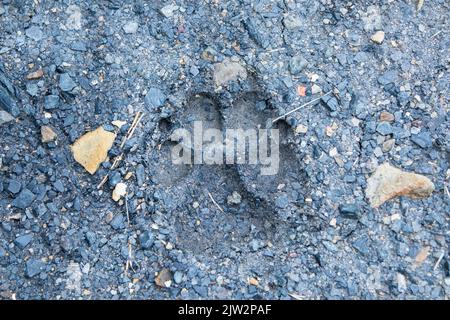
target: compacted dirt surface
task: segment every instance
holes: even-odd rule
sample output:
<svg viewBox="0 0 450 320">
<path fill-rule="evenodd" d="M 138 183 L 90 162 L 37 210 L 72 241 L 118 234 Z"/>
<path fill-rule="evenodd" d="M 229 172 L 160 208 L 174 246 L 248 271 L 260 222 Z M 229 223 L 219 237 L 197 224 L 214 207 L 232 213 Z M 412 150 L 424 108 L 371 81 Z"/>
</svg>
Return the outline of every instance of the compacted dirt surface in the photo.
<svg viewBox="0 0 450 320">
<path fill-rule="evenodd" d="M 0 299 L 448 299 L 450 291 L 449 250 L 449 124 L 448 120 L 449 54 L 448 0 L 333 1 L 329 0 L 134 1 L 102 0 L 32 1 L 0 0 Z M 275 175 L 261 177 L 259 165 L 175 165 L 171 160 L 171 133 L 178 128 L 191 128 L 197 119 L 210 129 L 274 127 L 280 130 L 280 168 Z M 413 182 L 396 194 L 414 193 L 419 199 L 400 196 L 373 208 L 366 193 L 368 179 L 384 163 L 428 178 L 434 185 L 422 193 Z M 92 175 L 75 160 L 71 146 L 86 133 L 99 128 L 117 134 L 105 160 Z M 274 122 L 274 119 L 316 98 L 320 99 Z M 118 185 L 126 184 L 126 194 L 111 199 Z"/>
</svg>

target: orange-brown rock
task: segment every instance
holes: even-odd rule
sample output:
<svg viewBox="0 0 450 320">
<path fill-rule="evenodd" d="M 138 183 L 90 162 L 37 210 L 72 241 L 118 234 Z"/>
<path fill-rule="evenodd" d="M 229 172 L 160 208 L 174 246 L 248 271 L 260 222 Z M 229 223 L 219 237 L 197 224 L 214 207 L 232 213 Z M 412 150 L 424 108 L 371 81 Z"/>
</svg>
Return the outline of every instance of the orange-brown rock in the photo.
<svg viewBox="0 0 450 320">
<path fill-rule="evenodd" d="M 43 75 L 43 71 L 42 69 L 38 69 L 37 71 L 32 72 L 27 75 L 27 79 L 30 80 L 35 80 L 40 79 Z"/>
<path fill-rule="evenodd" d="M 421 265 L 427 258 L 429 256 L 431 247 L 429 246 L 425 246 L 419 251 L 415 258 L 415 260 L 416 264 Z"/>
<path fill-rule="evenodd" d="M 389 112 L 385 111 L 382 111 L 380 114 L 380 121 L 391 122 L 393 122 L 395 119 L 393 114 Z"/>
<path fill-rule="evenodd" d="M 417 174 L 409 172 L 405 172 L 386 163 L 379 166 L 373 174 L 368 180 L 366 190 L 366 195 L 372 207 L 375 208 L 380 206 L 386 201 L 398 196 L 406 196 L 415 199 L 419 199 L 429 197 L 434 190 L 434 184 L 427 177 Z"/>
<path fill-rule="evenodd" d="M 107 153 L 112 146 L 116 136 L 115 134 L 107 131 L 100 127 L 95 130 L 87 133 L 80 137 L 71 147 L 72 152 L 75 160 L 80 164 L 91 174 L 95 173 L 102 162 L 106 160 Z"/>
</svg>

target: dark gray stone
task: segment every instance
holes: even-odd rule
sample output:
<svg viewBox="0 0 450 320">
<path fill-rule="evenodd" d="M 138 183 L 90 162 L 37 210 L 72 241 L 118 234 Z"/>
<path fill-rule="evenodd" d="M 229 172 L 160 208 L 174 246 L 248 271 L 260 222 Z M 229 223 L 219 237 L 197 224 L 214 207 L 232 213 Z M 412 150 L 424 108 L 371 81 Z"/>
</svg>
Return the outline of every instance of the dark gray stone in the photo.
<svg viewBox="0 0 450 320">
<path fill-rule="evenodd" d="M 44 34 L 40 28 L 36 26 L 32 26 L 24 31 L 27 36 L 35 41 L 39 41 L 42 40 Z"/>
<path fill-rule="evenodd" d="M 65 189 L 64 185 L 61 180 L 57 180 L 53 185 L 53 186 L 55 189 L 57 191 L 61 193 L 62 193 L 66 190 Z"/>
<path fill-rule="evenodd" d="M 208 296 L 208 291 L 207 287 L 198 285 L 194 285 L 193 287 L 194 291 L 202 297 L 204 298 Z"/>
<path fill-rule="evenodd" d="M 151 110 L 155 108 L 163 106 L 166 100 L 166 97 L 163 92 L 160 89 L 153 87 L 151 88 L 150 88 L 144 99 L 144 101 L 147 107 Z"/>
<path fill-rule="evenodd" d="M 377 125 L 376 130 L 376 131 L 382 135 L 388 135 L 393 133 L 393 130 L 391 124 L 387 122 L 381 122 Z"/>
<path fill-rule="evenodd" d="M 396 80 L 398 75 L 396 70 L 390 70 L 386 72 L 383 75 L 378 78 L 378 82 L 382 85 L 386 85 L 390 83 L 394 83 Z"/>
<path fill-rule="evenodd" d="M 70 45 L 70 49 L 76 51 L 83 52 L 87 51 L 87 48 L 85 43 L 80 41 L 75 41 Z"/>
<path fill-rule="evenodd" d="M 122 177 L 120 172 L 118 171 L 113 171 L 109 176 L 108 183 L 110 187 L 114 187 L 121 181 Z"/>
<path fill-rule="evenodd" d="M 194 65 L 193 64 L 190 68 L 190 72 L 193 77 L 197 76 L 199 73 L 199 69 Z"/>
<path fill-rule="evenodd" d="M 125 228 L 125 218 L 123 214 L 117 214 L 112 220 L 110 224 L 113 229 L 118 230 Z"/>
<path fill-rule="evenodd" d="M 6 221 L 3 221 L 1 225 L 2 225 L 2 229 L 7 232 L 8 232 L 12 231 L 12 227 L 10 223 Z"/>
<path fill-rule="evenodd" d="M 284 16 L 283 22 L 284 26 L 289 30 L 292 30 L 300 28 L 302 24 L 300 17 L 296 14 L 292 13 L 289 13 L 285 18 Z"/>
<path fill-rule="evenodd" d="M 13 84 L 6 75 L 0 64 L 0 109 L 4 109 L 1 111 L 6 111 L 6 113 L 0 111 L 0 116 L 4 119 L 10 119 L 9 115 L 13 117 L 17 117 L 20 113 L 17 105 L 17 101 L 19 97 L 17 88 Z M 7 121 L 13 121 L 9 120 Z"/>
<path fill-rule="evenodd" d="M 48 110 L 54 109 L 59 107 L 60 100 L 58 95 L 49 95 L 44 97 L 44 108 Z"/>
<path fill-rule="evenodd" d="M 94 232 L 90 231 L 88 231 L 85 235 L 85 237 L 89 245 L 90 246 L 96 245 L 95 244 L 97 240 L 96 234 Z"/>
<path fill-rule="evenodd" d="M 420 132 L 420 133 L 415 135 L 411 135 L 411 141 L 412 141 L 420 147 L 424 149 L 430 148 L 431 147 L 433 142 L 431 136 L 428 132 Z"/>
<path fill-rule="evenodd" d="M 248 17 L 244 23 L 244 26 L 248 33 L 250 38 L 258 45 L 265 49 L 269 47 L 270 43 L 270 41 L 268 37 L 263 33 L 265 32 L 261 32 L 256 23 L 257 19 L 252 17 L 249 18 Z"/>
<path fill-rule="evenodd" d="M 73 207 L 76 211 L 80 211 L 81 209 L 81 201 L 79 197 L 76 197 L 73 202 Z"/>
<path fill-rule="evenodd" d="M 338 102 L 336 98 L 332 96 L 328 95 L 321 98 L 323 99 L 320 100 L 323 105 L 333 112 L 337 110 L 338 106 Z"/>
<path fill-rule="evenodd" d="M 67 91 L 65 92 L 72 91 L 76 86 L 76 84 L 72 79 L 69 74 L 65 73 L 64 73 L 60 75 L 59 84 L 59 86 L 62 91 Z"/>
<path fill-rule="evenodd" d="M 0 259 L 1 259 L 7 256 L 7 253 L 5 249 L 0 245 Z"/>
<path fill-rule="evenodd" d="M 15 194 L 19 193 L 21 189 L 21 183 L 19 181 L 15 180 L 10 180 L 8 186 L 7 190 L 12 193 Z"/>
<path fill-rule="evenodd" d="M 43 271 L 44 271 L 45 265 L 46 264 L 41 261 L 36 259 L 31 259 L 26 262 L 26 276 L 30 278 L 31 278 L 39 274 Z"/>
<path fill-rule="evenodd" d="M 344 204 L 339 207 L 340 214 L 345 218 L 354 219 L 358 219 L 358 215 L 359 209 L 357 205 L 355 204 Z"/>
<path fill-rule="evenodd" d="M 301 72 L 302 72 L 304 68 L 308 65 L 308 61 L 302 56 L 301 55 L 297 55 L 293 57 L 292 57 L 289 64 L 289 69 L 292 75 L 297 75 Z"/>
<path fill-rule="evenodd" d="M 29 190 L 25 188 L 20 193 L 12 202 L 12 206 L 22 209 L 26 208 L 32 204 L 36 197 L 36 195 L 34 194 Z"/>
<path fill-rule="evenodd" d="M 283 194 L 283 195 L 278 196 L 275 201 L 275 204 L 278 208 L 283 209 L 284 209 L 289 205 L 289 201 L 287 196 Z"/>
<path fill-rule="evenodd" d="M 14 117 L 10 114 L 7 112 L 3 110 L 0 110 L 0 126 L 6 123 L 10 122 L 14 120 Z"/>
<path fill-rule="evenodd" d="M 26 234 L 18 236 L 14 241 L 14 244 L 21 249 L 24 249 L 33 239 L 33 235 L 31 234 Z"/>
<path fill-rule="evenodd" d="M 253 252 L 255 252 L 264 247 L 264 243 L 257 239 L 252 239 L 250 243 L 250 247 Z"/>
<path fill-rule="evenodd" d="M 183 274 L 182 272 L 178 271 L 177 270 L 174 274 L 173 278 L 176 284 L 180 284 L 182 282 Z"/>
<path fill-rule="evenodd" d="M 143 186 L 145 179 L 145 169 L 143 165 L 141 164 L 139 164 L 136 169 L 136 176 L 137 182 L 139 187 Z"/>
<path fill-rule="evenodd" d="M 139 239 L 140 244 L 143 249 L 149 249 L 153 246 L 154 242 L 154 236 L 152 232 L 148 230 L 146 230 L 140 234 Z"/>
<path fill-rule="evenodd" d="M 352 243 L 352 246 L 359 252 L 365 255 L 367 255 L 370 253 L 369 244 L 368 245 L 369 240 L 367 236 L 362 236 L 356 240 Z"/>
<path fill-rule="evenodd" d="M 39 88 L 36 83 L 27 83 L 26 86 L 26 90 L 29 95 L 33 96 L 37 96 L 39 92 Z"/>
</svg>

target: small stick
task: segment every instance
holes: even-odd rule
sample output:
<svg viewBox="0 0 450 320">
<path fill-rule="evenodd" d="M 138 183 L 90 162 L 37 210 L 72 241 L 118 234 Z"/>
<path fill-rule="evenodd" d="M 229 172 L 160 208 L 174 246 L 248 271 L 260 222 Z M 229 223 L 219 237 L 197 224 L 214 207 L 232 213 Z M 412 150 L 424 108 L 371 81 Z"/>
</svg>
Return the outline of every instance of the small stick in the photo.
<svg viewBox="0 0 450 320">
<path fill-rule="evenodd" d="M 125 194 L 125 204 L 127 219 L 128 227 L 130 227 L 130 222 L 129 211 L 128 207 L 127 194 Z"/>
<path fill-rule="evenodd" d="M 137 126 L 141 120 L 143 118 L 144 114 L 141 114 L 137 121 L 135 125 L 132 129 L 129 136 L 128 136 L 127 140 L 131 139 L 131 138 L 133 135 Z"/>
<path fill-rule="evenodd" d="M 283 47 L 279 48 L 276 48 L 268 50 L 267 52 L 271 52 L 269 53 L 281 51 L 287 49 L 285 48 L 281 48 Z"/>
<path fill-rule="evenodd" d="M 132 127 L 134 127 L 134 126 L 136 123 L 139 116 L 140 112 L 137 112 L 130 127 L 127 132 L 127 135 L 125 136 L 128 136 L 130 132 Z"/>
<path fill-rule="evenodd" d="M 220 206 L 215 200 L 211 194 L 212 193 L 208 192 L 208 196 L 209 196 L 211 200 L 222 213 L 224 213 L 224 211 Z"/>
<path fill-rule="evenodd" d="M 294 293 L 288 293 L 289 295 L 290 296 L 295 299 L 298 300 L 303 300 L 307 297 Z"/>
<path fill-rule="evenodd" d="M 132 271 L 133 270 L 133 272 L 136 272 L 134 268 L 133 268 L 133 264 L 132 251 L 131 244 L 132 243 L 128 242 L 128 260 L 127 258 L 125 269 L 125 273 L 128 274 L 128 270 L 130 267 Z"/>
<path fill-rule="evenodd" d="M 123 151 L 120 155 L 115 158 L 113 163 L 111 167 L 112 170 L 114 170 L 118 165 L 123 158 Z"/>
<path fill-rule="evenodd" d="M 326 93 L 320 97 L 314 99 L 294 109 L 279 117 L 273 120 L 272 123 L 274 123 L 279 120 L 296 111 L 313 103 L 319 100 L 325 96 L 331 93 L 332 91 L 331 89 L 330 91 Z"/>
<path fill-rule="evenodd" d="M 108 175 L 105 175 L 100 183 L 97 187 L 97 189 L 101 189 L 105 183 L 106 183 L 108 179 Z"/>
<path fill-rule="evenodd" d="M 123 139 L 120 146 L 120 149 L 122 149 L 126 142 L 127 141 L 132 137 L 137 126 L 141 120 L 144 115 L 145 114 L 139 111 L 135 116 L 131 125 L 126 135 Z M 110 170 L 114 170 L 120 163 L 123 158 L 123 151 L 120 155 L 115 158 Z M 101 189 L 108 179 L 108 175 L 105 175 L 98 186 L 96 188 Z"/>
<path fill-rule="evenodd" d="M 120 144 L 120 149 L 122 149 L 124 145 L 132 136 L 136 128 L 143 116 L 143 114 L 142 112 L 138 112 L 135 117 L 127 133 L 127 134 L 122 141 L 121 146 Z"/>
<path fill-rule="evenodd" d="M 445 251 L 442 251 L 440 256 L 434 266 L 433 270 L 435 271 L 437 269 L 445 254 Z"/>
<path fill-rule="evenodd" d="M 118 165 L 122 159 L 123 155 L 123 153 L 120 154 L 120 155 L 115 158 L 111 167 L 110 170 L 114 170 Z M 108 178 L 108 175 L 105 175 L 100 183 L 97 188 L 99 189 L 103 187 L 103 185 L 107 182 Z"/>
<path fill-rule="evenodd" d="M 442 33 L 442 30 L 439 31 L 435 33 L 435 34 L 430 37 L 430 39 L 432 39 L 441 33 Z"/>
</svg>

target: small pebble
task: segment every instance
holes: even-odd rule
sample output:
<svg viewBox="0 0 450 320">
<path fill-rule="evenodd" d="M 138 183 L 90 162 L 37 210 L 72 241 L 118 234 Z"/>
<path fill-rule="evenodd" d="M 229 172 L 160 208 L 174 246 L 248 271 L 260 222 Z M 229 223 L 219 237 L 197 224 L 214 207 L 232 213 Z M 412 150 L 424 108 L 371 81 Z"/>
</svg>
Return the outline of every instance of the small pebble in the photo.
<svg viewBox="0 0 450 320">
<path fill-rule="evenodd" d="M 384 42 L 385 33 L 382 31 L 377 31 L 376 33 L 372 35 L 371 40 L 376 43 L 378 44 L 382 44 L 383 40 Z"/>
<path fill-rule="evenodd" d="M 136 32 L 139 26 L 137 22 L 133 21 L 129 21 L 131 22 L 126 23 L 123 27 L 124 32 L 127 34 L 132 34 Z"/>
</svg>

